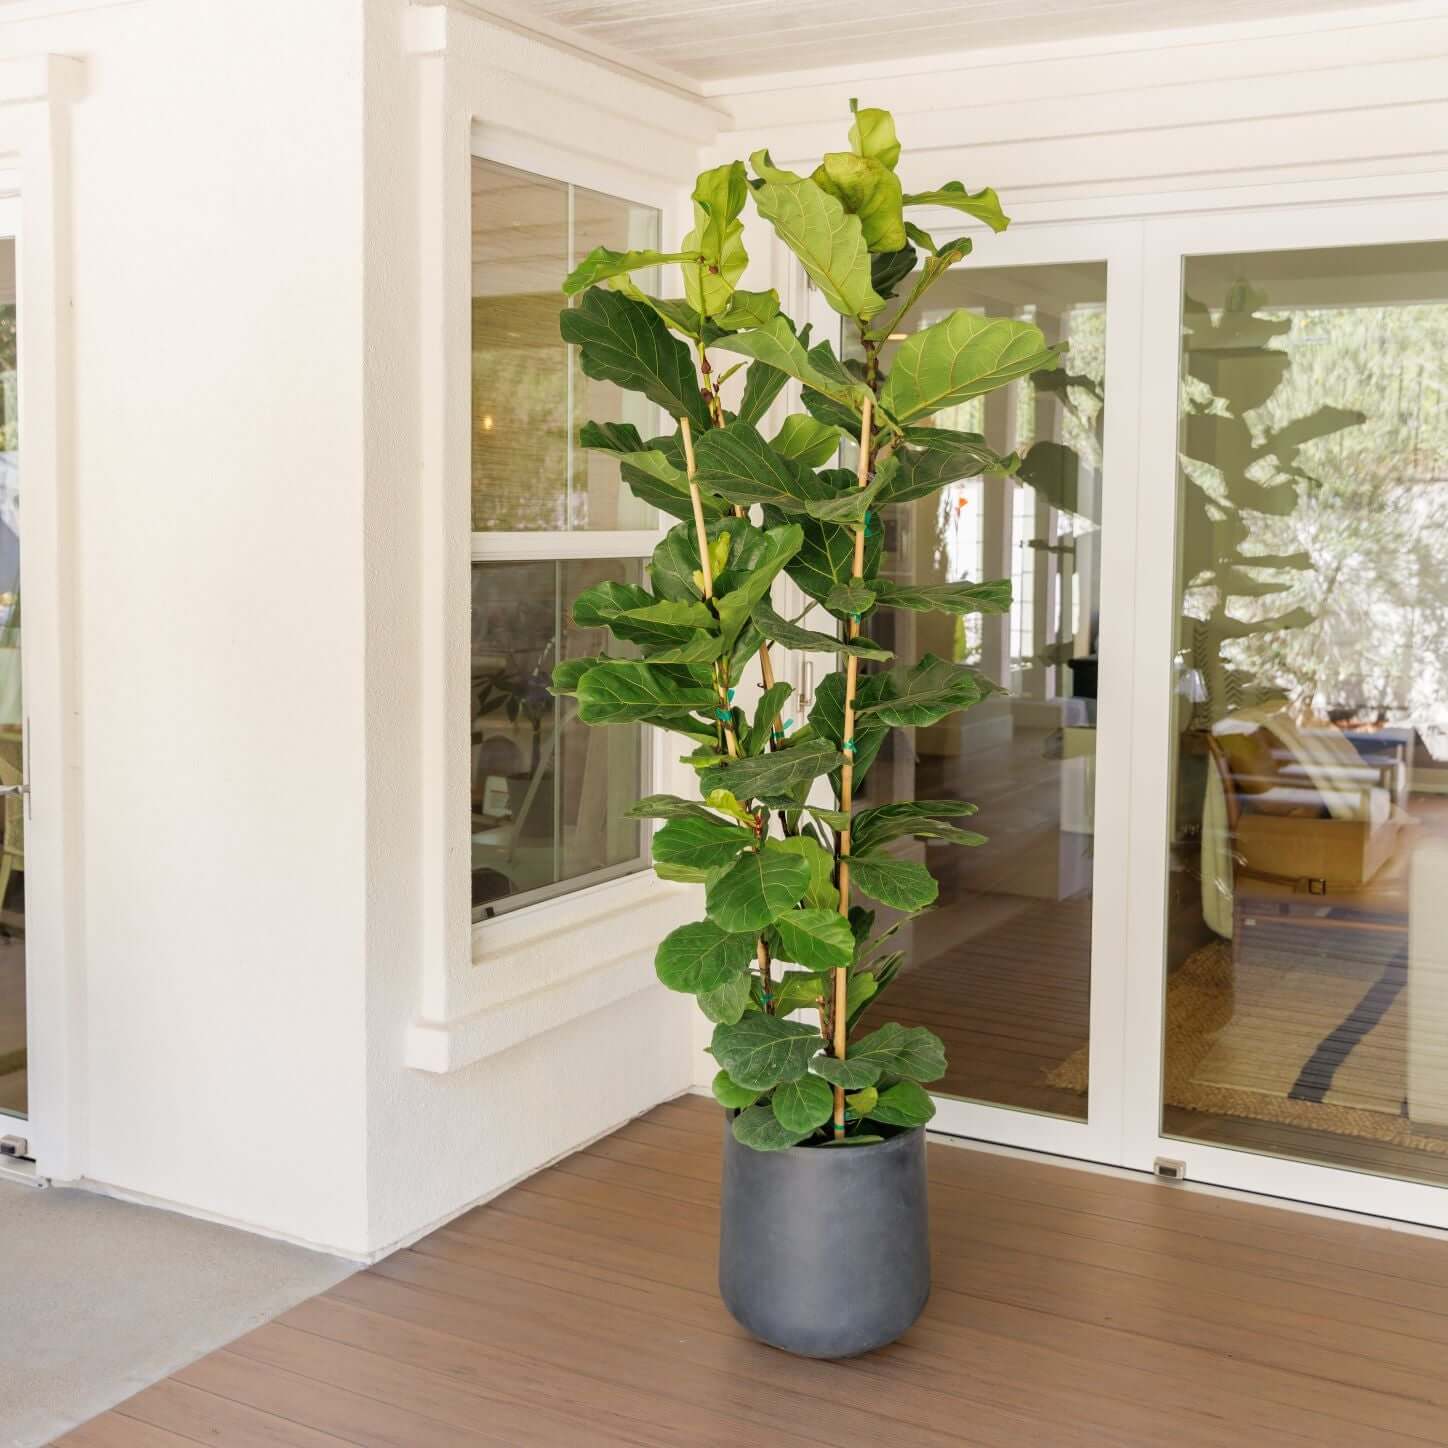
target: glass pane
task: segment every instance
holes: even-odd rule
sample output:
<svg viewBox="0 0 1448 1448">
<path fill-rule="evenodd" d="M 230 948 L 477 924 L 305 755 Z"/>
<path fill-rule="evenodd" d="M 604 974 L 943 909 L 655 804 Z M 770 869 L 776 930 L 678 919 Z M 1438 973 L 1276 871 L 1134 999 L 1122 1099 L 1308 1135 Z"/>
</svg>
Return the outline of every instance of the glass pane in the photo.
<svg viewBox="0 0 1448 1448">
<path fill-rule="evenodd" d="M 620 481 L 617 462 L 583 452 L 572 440 L 586 420 L 633 422 L 646 437 L 655 432 L 655 410 L 633 394 L 587 379 L 558 332 L 562 280 L 574 262 L 598 244 L 620 250 L 658 246 L 659 212 L 474 158 L 472 165 L 472 526 L 475 531 L 653 528 L 658 514 L 640 504 Z M 647 273 L 638 274 L 640 285 L 654 285 Z"/>
<path fill-rule="evenodd" d="M 1180 436 L 1179 636 L 1174 679 L 1175 758 L 1166 995 L 1164 1130 L 1170 1134 L 1367 1171 L 1448 1183 L 1448 406 L 1441 360 L 1448 351 L 1448 243 L 1187 258 L 1184 270 L 1182 422 Z"/>
<path fill-rule="evenodd" d="M 21 693 L 17 367 L 17 321 L 15 275 L 15 242 L 0 238 L 0 785 L 18 787 L 23 779 L 23 710 Z M 24 798 L 17 793 L 0 797 L 0 1114 L 24 1116 L 28 1109 L 27 1070 L 24 854 Z"/>
<path fill-rule="evenodd" d="M 882 610 L 871 631 L 906 661 L 930 652 L 978 666 L 1006 692 L 936 726 L 897 732 L 866 781 L 863 798 L 872 805 L 901 797 L 964 799 L 980 806 L 975 824 L 990 842 L 980 850 L 913 842 L 901 851 L 924 861 L 940 883 L 939 908 L 915 923 L 905 970 L 891 989 L 891 1015 L 935 1030 L 947 1045 L 950 1073 L 931 1090 L 983 1102 L 1082 1119 L 1086 1117 L 1091 949 L 1097 650 L 1099 618 L 1106 265 L 962 268 L 935 285 L 918 328 L 960 307 L 1036 322 L 1050 340 L 1070 342 L 1067 366 L 937 415 L 935 426 L 983 433 L 996 450 L 1023 454 L 1017 476 L 992 475 L 955 482 L 936 497 L 890 508 L 885 515 L 885 572 L 903 581 L 927 583 L 1012 577 L 1015 601 L 1009 615 L 964 617 Z"/>
<path fill-rule="evenodd" d="M 601 653 L 611 642 L 605 631 L 580 629 L 566 612 L 571 601 L 586 588 L 606 580 L 640 584 L 643 564 L 637 560 L 577 560 L 573 561 L 475 562 L 472 567 L 472 895 L 475 919 L 543 896 L 583 877 L 605 878 L 642 867 L 643 827 L 622 813 L 644 790 L 645 734 L 637 726 L 590 729 L 577 722 L 575 700 L 551 696 L 546 685 L 557 660 Z"/>
</svg>

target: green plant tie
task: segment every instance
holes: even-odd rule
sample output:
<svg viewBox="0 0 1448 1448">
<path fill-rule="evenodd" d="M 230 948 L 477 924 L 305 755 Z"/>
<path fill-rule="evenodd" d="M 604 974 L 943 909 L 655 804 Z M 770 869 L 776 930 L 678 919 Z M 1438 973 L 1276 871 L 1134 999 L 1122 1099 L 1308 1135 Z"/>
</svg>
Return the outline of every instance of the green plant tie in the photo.
<svg viewBox="0 0 1448 1448">
<path fill-rule="evenodd" d="M 732 714 L 727 710 L 720 708 L 716 708 L 715 713 L 717 719 L 721 722 L 727 725 L 732 723 Z"/>
<path fill-rule="evenodd" d="M 851 739 L 843 741 L 841 747 L 843 751 L 854 754 L 856 750 L 855 740 Z"/>
<path fill-rule="evenodd" d="M 727 689 L 727 700 L 732 703 L 736 691 L 732 688 Z"/>
</svg>

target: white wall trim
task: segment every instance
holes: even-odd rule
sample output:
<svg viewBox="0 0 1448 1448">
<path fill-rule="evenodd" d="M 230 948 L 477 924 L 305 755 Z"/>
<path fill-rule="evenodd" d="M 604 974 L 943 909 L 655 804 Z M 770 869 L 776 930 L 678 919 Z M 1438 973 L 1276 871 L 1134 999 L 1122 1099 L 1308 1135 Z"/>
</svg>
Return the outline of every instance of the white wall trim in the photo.
<svg viewBox="0 0 1448 1448">
<path fill-rule="evenodd" d="M 0 167 L 18 182 L 20 220 L 17 256 L 21 462 L 25 510 L 21 586 L 26 599 L 23 681 L 30 797 L 27 803 L 27 992 L 30 1116 L 26 1131 L 40 1174 L 61 1179 L 76 1176 L 83 1158 L 87 1031 L 82 953 L 84 922 L 82 891 L 78 635 L 76 629 L 77 507 L 74 494 L 69 106 L 84 88 L 82 63 L 56 54 L 0 62 Z"/>
</svg>

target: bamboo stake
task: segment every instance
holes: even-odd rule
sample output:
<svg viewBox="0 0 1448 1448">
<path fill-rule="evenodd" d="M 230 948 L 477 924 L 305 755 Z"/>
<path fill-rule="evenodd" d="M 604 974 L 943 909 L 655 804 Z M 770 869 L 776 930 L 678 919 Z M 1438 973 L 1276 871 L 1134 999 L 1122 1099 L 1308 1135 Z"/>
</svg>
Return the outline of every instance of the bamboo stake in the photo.
<svg viewBox="0 0 1448 1448">
<path fill-rule="evenodd" d="M 706 600 L 713 600 L 714 584 L 707 531 L 703 512 L 701 492 L 696 480 L 696 465 L 689 419 L 680 418 L 680 425 L 693 513 L 698 542 L 698 550 L 703 580 L 703 593 Z M 716 713 L 720 716 L 729 756 L 733 758 L 738 756 L 737 738 L 733 727 L 728 695 L 728 661 L 724 660 L 713 665 L 717 705 Z"/>
<path fill-rule="evenodd" d="M 850 888 L 849 862 L 851 843 L 850 815 L 853 795 L 855 702 L 858 678 L 858 656 L 852 653 L 847 657 L 842 740 L 845 759 L 841 769 L 840 809 L 848 819 L 839 834 L 839 908 L 841 915 L 848 919 Z M 847 1053 L 847 969 L 841 968 L 833 971 L 833 1055 L 843 1060 Z M 873 398 L 867 394 L 863 403 L 856 485 L 863 490 L 869 482 Z M 852 582 L 862 580 L 864 569 L 866 525 L 863 515 L 855 530 Z M 845 1131 L 845 1089 L 837 1084 L 834 1089 L 834 1135 L 841 1138 Z M 852 641 L 860 636 L 859 617 L 855 614 L 848 623 L 847 636 Z"/>
</svg>

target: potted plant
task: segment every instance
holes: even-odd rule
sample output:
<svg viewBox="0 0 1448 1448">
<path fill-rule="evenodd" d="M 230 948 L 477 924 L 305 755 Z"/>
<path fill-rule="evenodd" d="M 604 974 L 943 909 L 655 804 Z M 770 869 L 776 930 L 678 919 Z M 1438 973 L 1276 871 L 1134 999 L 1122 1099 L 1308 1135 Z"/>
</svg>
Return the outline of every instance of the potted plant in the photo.
<svg viewBox="0 0 1448 1448">
<path fill-rule="evenodd" d="M 931 905 L 937 886 L 923 865 L 894 857 L 892 843 L 910 836 L 974 847 L 984 840 L 958 824 L 974 807 L 958 801 L 897 801 L 855 810 L 855 795 L 892 728 L 932 724 L 996 691 L 974 668 L 946 659 L 895 660 L 864 631 L 875 609 L 997 613 L 1009 607 L 1009 581 L 907 586 L 880 576 L 880 509 L 929 496 L 955 479 L 1012 468 L 978 435 L 930 425 L 935 414 L 1057 362 L 1034 325 L 957 310 L 905 337 L 888 372 L 881 354 L 934 284 L 972 250 L 968 238 L 939 243 L 905 217 L 912 207 L 952 208 L 998 231 L 1008 224 L 994 192 L 950 184 L 906 194 L 895 170 L 901 151 L 890 114 L 851 105 L 850 150 L 827 155 L 807 177 L 774 166 L 767 151 L 702 173 L 693 189 L 694 225 L 676 252 L 593 250 L 566 280 L 561 327 L 589 375 L 641 393 L 676 420 L 673 432 L 647 440 L 629 423 L 585 424 L 582 444 L 615 455 L 634 493 L 680 520 L 653 552 L 647 588 L 609 581 L 586 590 L 572 606 L 579 625 L 610 630 L 625 654 L 563 660 L 553 670 L 554 691 L 574 696 L 585 724 L 649 723 L 682 737 L 699 797 L 649 796 L 629 813 L 664 822 L 653 838 L 653 867 L 664 878 L 703 885 L 704 918 L 671 932 L 657 948 L 656 973 L 667 988 L 694 994 L 713 1026 L 714 1094 L 727 1112 L 719 1283 L 728 1308 L 758 1338 L 801 1354 L 838 1358 L 882 1346 L 912 1325 L 930 1291 L 923 1128 L 934 1112 L 924 1085 L 945 1073 L 943 1044 L 924 1027 L 866 1023 L 902 963 L 888 943 L 899 922 Z M 780 312 L 777 293 L 744 290 L 743 210 L 751 200 L 853 333 L 861 359 L 847 361 Z M 773 647 L 835 655 L 839 669 L 820 684 L 806 721 L 787 718 L 790 685 L 775 681 Z M 774 609 L 771 588 L 782 572 L 835 620 L 832 632 L 805 627 Z M 648 296 L 632 276 L 668 262 L 682 266 L 683 299 Z M 796 383 L 803 403 L 764 436 L 766 413 Z M 736 697 L 746 672 L 758 661 L 758 696 Z M 853 467 L 830 466 L 844 440 L 857 448 Z M 898 914 L 885 929 L 870 902 Z"/>
</svg>

